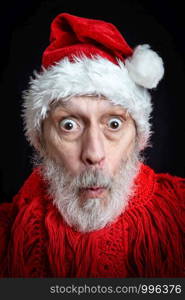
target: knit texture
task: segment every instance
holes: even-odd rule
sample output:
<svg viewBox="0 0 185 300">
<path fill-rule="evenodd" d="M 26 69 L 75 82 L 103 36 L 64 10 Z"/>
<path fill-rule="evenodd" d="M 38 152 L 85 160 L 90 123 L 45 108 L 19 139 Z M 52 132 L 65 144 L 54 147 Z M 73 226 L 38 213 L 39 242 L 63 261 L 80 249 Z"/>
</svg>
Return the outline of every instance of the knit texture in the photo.
<svg viewBox="0 0 185 300">
<path fill-rule="evenodd" d="M 185 221 L 184 214 L 185 180 L 168 174 L 155 174 L 153 170 L 142 164 L 140 172 L 136 180 L 136 191 L 125 212 L 112 224 L 100 230 L 88 233 L 76 232 L 66 224 L 57 209 L 52 203 L 52 199 L 47 194 L 47 186 L 38 169 L 35 169 L 11 203 L 5 203 L 0 206 L 0 277 L 77 277 L 81 278 L 94 277 L 104 278 L 109 277 L 113 278 L 120 277 L 185 277 L 184 266 L 184 225 Z"/>
</svg>

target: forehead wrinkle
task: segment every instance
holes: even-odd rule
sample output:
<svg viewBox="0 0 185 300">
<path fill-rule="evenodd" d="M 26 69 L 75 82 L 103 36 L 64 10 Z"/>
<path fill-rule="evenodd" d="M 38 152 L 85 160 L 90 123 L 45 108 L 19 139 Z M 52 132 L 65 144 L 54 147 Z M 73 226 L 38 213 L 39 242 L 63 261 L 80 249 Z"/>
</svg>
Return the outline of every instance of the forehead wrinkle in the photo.
<svg viewBox="0 0 185 300">
<path fill-rule="evenodd" d="M 59 101 L 51 110 L 52 113 L 55 114 L 63 112 L 69 114 L 74 115 L 76 114 L 80 116 L 86 117 L 91 115 L 94 116 L 96 115 L 95 112 L 98 115 L 105 114 L 124 114 L 128 111 L 119 105 L 113 105 L 110 100 L 106 99 L 107 98 L 87 97 L 83 97 L 77 96 L 79 97 L 74 97 L 70 99 L 67 101 Z M 89 107 L 90 101 L 92 104 L 92 106 L 93 107 Z M 80 102 L 80 99 L 82 99 L 82 102 Z M 95 103 L 97 105 L 93 105 Z M 103 105 L 100 104 L 103 103 Z M 79 104 L 78 102 L 79 99 Z"/>
</svg>

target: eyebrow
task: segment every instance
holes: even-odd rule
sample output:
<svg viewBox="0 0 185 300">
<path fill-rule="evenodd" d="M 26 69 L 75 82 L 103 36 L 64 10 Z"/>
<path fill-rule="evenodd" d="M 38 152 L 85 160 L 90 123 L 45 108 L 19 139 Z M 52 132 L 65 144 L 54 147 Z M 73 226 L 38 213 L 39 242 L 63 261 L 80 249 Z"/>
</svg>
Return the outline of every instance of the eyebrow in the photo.
<svg viewBox="0 0 185 300">
<path fill-rule="evenodd" d="M 71 107 L 70 102 L 71 102 L 69 98 L 68 101 L 58 100 L 60 101 L 55 102 L 51 105 L 50 110 L 51 114 L 54 114 L 54 116 L 60 116 L 61 112 L 67 116 L 79 117 L 88 118 L 87 115 L 86 115 L 81 111 L 76 110 L 77 108 L 78 110 L 78 106 L 76 107 L 75 108 L 75 112 Z M 126 120 L 129 116 L 128 109 L 125 108 L 119 105 L 111 105 L 107 107 L 106 107 L 102 113 L 102 115 L 113 115 L 111 116 L 118 115 L 122 115 Z M 57 109 L 57 113 L 56 111 Z"/>
<path fill-rule="evenodd" d="M 70 109 L 66 109 L 62 107 L 56 112 L 55 110 L 52 112 L 54 117 L 59 118 L 61 116 L 66 117 L 70 117 L 79 119 L 80 118 L 89 119 L 89 116 L 84 113 L 81 111 L 75 111 L 75 112 L 69 108 Z M 108 108 L 107 110 L 103 111 L 101 115 L 103 116 L 107 115 L 114 116 L 121 116 L 126 120 L 129 115 L 126 109 L 126 111 L 125 111 L 119 108 L 117 108 L 114 110 L 111 109 L 113 108 Z"/>
</svg>

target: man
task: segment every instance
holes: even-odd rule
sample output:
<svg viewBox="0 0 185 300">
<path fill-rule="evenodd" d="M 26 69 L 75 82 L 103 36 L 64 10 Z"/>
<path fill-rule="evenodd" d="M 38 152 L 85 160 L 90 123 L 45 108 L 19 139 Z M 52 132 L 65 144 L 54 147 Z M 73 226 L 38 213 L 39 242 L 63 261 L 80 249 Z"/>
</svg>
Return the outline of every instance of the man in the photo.
<svg viewBox="0 0 185 300">
<path fill-rule="evenodd" d="M 28 91 L 24 93 L 24 119 L 26 136 L 36 150 L 38 158 L 37 165 L 11 204 L 2 204 L 0 210 L 0 273 L 2 277 L 184 277 L 184 199 L 185 191 L 183 179 L 166 174 L 155 174 L 153 170 L 142 163 L 141 151 L 148 145 L 151 132 L 149 120 L 152 108 L 150 95 L 147 89 L 155 88 L 163 76 L 164 71 L 162 59 L 147 45 L 137 46 L 133 51 L 113 24 L 101 21 L 82 18 L 63 13 L 57 16 L 52 23 L 51 28 L 50 44 L 44 52 L 41 71 L 31 79 Z"/>
</svg>

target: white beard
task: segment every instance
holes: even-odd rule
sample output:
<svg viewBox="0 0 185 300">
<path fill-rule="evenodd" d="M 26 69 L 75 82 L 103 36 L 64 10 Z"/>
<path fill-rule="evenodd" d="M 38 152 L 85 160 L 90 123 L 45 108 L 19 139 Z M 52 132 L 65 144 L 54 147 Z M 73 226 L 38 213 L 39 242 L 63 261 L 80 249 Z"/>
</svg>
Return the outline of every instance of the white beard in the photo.
<svg viewBox="0 0 185 300">
<path fill-rule="evenodd" d="M 120 168 L 116 175 L 111 177 L 101 170 L 89 168 L 79 175 L 74 177 L 67 172 L 64 167 L 58 164 L 52 160 L 47 158 L 44 159 L 42 167 L 42 171 L 44 178 L 49 182 L 49 193 L 53 199 L 53 202 L 56 206 L 67 224 L 76 230 L 82 232 L 88 232 L 100 229 L 116 220 L 117 217 L 126 209 L 128 202 L 134 191 L 134 180 L 139 170 L 140 164 L 138 151 L 135 150 L 127 161 L 122 163 Z M 106 199 L 98 198 L 91 198 L 86 200 L 82 203 L 79 196 L 79 189 L 94 186 L 106 187 L 109 191 L 108 197 Z"/>
</svg>

